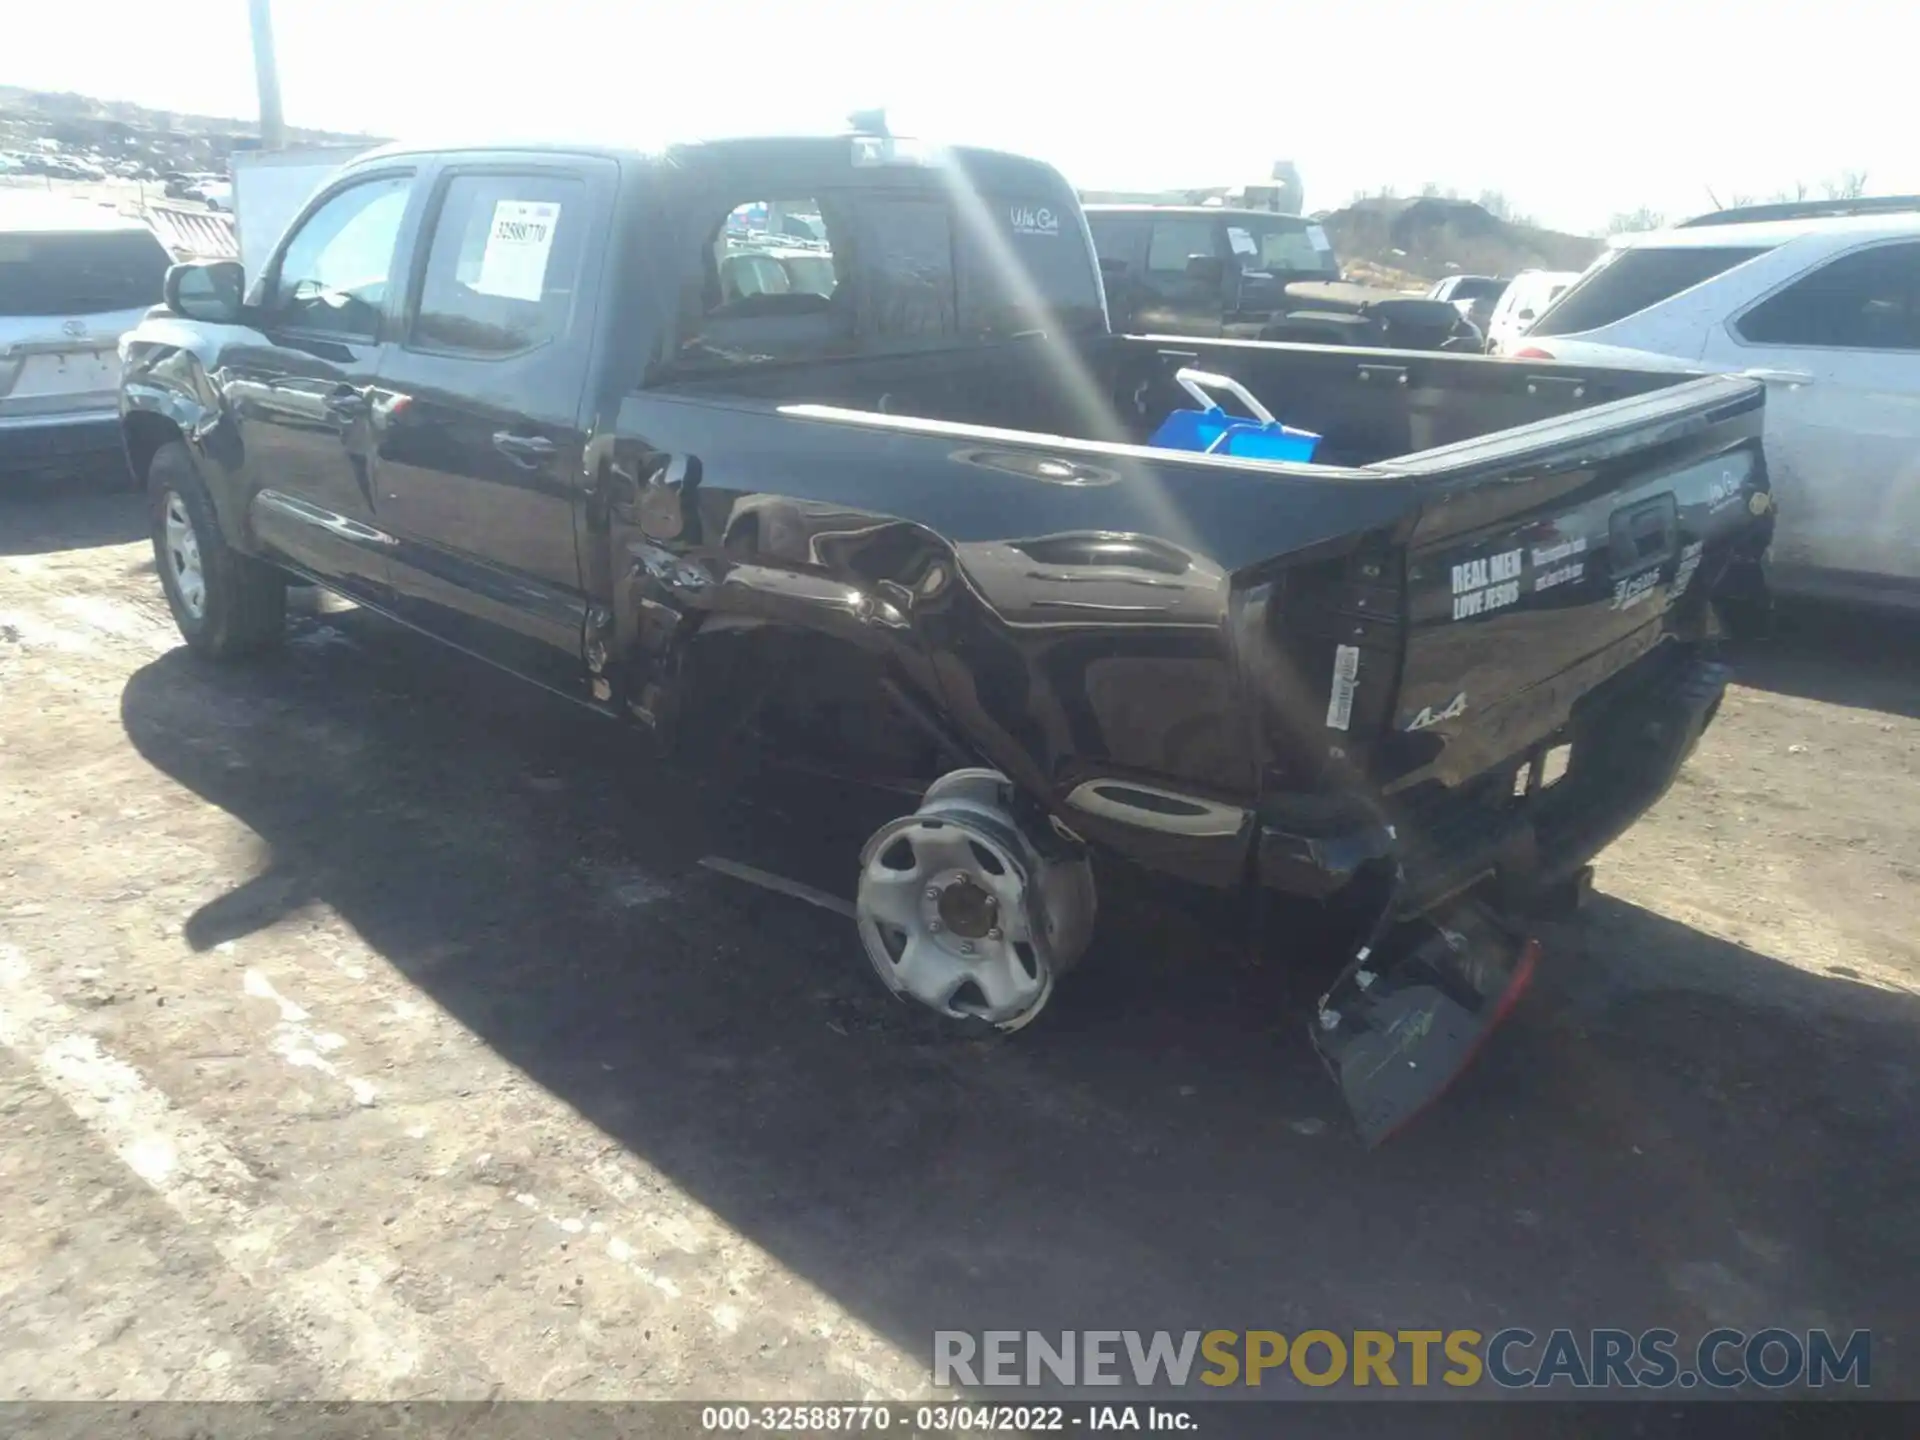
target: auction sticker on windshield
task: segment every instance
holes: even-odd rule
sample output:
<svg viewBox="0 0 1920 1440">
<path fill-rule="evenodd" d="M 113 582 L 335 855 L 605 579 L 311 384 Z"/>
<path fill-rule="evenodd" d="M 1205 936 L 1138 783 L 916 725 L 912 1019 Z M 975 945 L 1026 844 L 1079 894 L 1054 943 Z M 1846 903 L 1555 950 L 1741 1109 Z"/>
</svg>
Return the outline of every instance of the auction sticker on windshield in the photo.
<svg viewBox="0 0 1920 1440">
<path fill-rule="evenodd" d="M 547 265 L 561 208 L 559 203 L 503 200 L 496 203 L 478 278 L 472 287 L 480 293 L 505 298 L 532 301 L 541 300 Z"/>
<path fill-rule="evenodd" d="M 1318 225 L 1309 225 L 1306 229 L 1306 236 L 1313 249 L 1320 252 L 1328 252 L 1331 248 L 1331 244 L 1323 228 Z"/>
</svg>

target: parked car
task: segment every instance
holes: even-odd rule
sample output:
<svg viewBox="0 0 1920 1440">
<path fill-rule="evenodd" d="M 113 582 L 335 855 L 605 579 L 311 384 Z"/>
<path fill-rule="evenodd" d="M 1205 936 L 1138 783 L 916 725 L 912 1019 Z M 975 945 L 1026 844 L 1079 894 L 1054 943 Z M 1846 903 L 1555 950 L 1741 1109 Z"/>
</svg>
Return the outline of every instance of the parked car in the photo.
<svg viewBox="0 0 1920 1440">
<path fill-rule="evenodd" d="M 1304 218 L 1267 211 L 1201 207 L 1095 205 L 1086 208 L 1114 327 L 1137 332 L 1414 349 L 1479 348 L 1478 337 L 1451 306 L 1343 282 L 1337 258 L 1322 227 Z"/>
<path fill-rule="evenodd" d="M 169 172 L 163 177 L 165 194 L 170 198 L 201 200 L 205 198 L 204 193 L 209 186 L 225 186 L 229 183 L 226 176 L 208 173 Z"/>
<path fill-rule="evenodd" d="M 1486 330 L 1487 351 L 1491 354 L 1505 354 L 1519 344 L 1521 339 L 1547 310 L 1578 278 L 1578 272 L 1558 272 L 1539 270 L 1524 270 L 1514 277 L 1493 307 Z"/>
<path fill-rule="evenodd" d="M 32 190 L 0 189 L 0 473 L 62 468 L 84 460 L 116 459 L 121 449 L 117 403 L 119 339 L 150 307 L 160 302 L 170 256 L 146 225 L 98 205 Z"/>
<path fill-rule="evenodd" d="M 287 577 L 312 580 L 638 728 L 688 762 L 744 742 L 917 801 L 845 858 L 862 946 L 885 987 L 958 1023 L 1024 1027 L 1089 945 L 1096 905 L 1093 855 L 1347 925 L 1346 963 L 1310 1025 L 1368 1137 L 1379 1139 L 1439 1093 L 1527 982 L 1529 914 L 1574 900 L 1589 859 L 1663 793 L 1721 700 L 1712 603 L 1751 590 L 1771 522 L 1759 436 L 1766 391 L 1750 379 L 1562 366 L 1559 384 L 1483 358 L 1111 333 L 1085 221 L 1056 171 L 1009 155 L 860 136 L 679 145 L 660 152 L 382 149 L 350 161 L 306 201 L 250 286 L 235 262 L 176 267 L 161 311 L 127 337 L 122 407 L 129 460 L 148 483 L 159 578 L 183 636 L 203 656 L 236 661 L 281 639 Z M 819 214 L 836 271 L 831 290 L 729 295 L 719 281 L 730 216 L 745 207 Z M 1225 405 L 1191 410 L 1194 392 L 1266 407 L 1320 437 L 1312 464 L 1198 452 L 1169 430 L 1228 423 Z M 1548 786 L 1545 756 L 1568 747 L 1568 767 Z"/>
<path fill-rule="evenodd" d="M 1510 279 L 1476 275 L 1456 275 L 1444 278 L 1435 284 L 1429 292 L 1429 298 L 1449 302 L 1484 336 L 1489 329 L 1494 308 L 1511 283 Z"/>
<path fill-rule="evenodd" d="M 1662 364 L 1742 372 L 1769 387 L 1765 447 L 1782 506 L 1770 562 L 1774 586 L 1782 593 L 1910 609 L 1920 608 L 1920 196 L 1723 212 L 1666 232 L 1619 238 L 1527 338 L 1521 355 L 1582 363 Z"/>
</svg>

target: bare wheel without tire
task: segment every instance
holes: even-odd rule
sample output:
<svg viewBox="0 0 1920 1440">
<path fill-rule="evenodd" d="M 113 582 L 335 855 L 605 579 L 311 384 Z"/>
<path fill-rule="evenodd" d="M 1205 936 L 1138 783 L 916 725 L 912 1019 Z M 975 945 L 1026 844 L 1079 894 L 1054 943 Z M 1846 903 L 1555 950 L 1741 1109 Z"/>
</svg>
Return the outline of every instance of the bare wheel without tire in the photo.
<svg viewBox="0 0 1920 1440">
<path fill-rule="evenodd" d="M 284 633 L 286 580 L 281 572 L 226 545 L 210 497 L 186 444 L 176 441 L 160 447 L 148 469 L 147 483 L 150 499 L 155 560 L 168 603 L 183 638 L 196 651 L 224 661 L 254 654 L 277 644 Z"/>
<path fill-rule="evenodd" d="M 1078 959 L 1090 939 L 1095 913 L 1095 890 L 1086 858 L 1048 856 L 1024 834 L 1005 803 L 1006 778 L 993 771 L 969 770 L 951 773 L 930 787 L 917 813 L 891 822 L 876 832 L 863 849 L 856 916 L 863 942 L 876 971 L 890 990 L 955 1020 L 986 1022 L 1009 1032 L 1035 1020 L 1051 996 L 1056 980 Z"/>
</svg>

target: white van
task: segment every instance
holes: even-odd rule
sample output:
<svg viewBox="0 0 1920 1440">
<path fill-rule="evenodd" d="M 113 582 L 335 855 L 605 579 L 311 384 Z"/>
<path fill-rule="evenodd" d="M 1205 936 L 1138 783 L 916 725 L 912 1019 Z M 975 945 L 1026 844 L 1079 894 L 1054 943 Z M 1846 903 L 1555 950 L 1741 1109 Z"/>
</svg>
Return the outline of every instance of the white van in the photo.
<svg viewBox="0 0 1920 1440">
<path fill-rule="evenodd" d="M 1488 354 L 1506 354 L 1555 300 L 1579 278 L 1578 272 L 1557 272 L 1542 270 L 1523 270 L 1513 279 L 1495 305 L 1487 326 Z"/>
<path fill-rule="evenodd" d="M 68 469 L 118 456 L 121 446 L 118 414 L 119 338 L 160 300 L 171 256 L 146 224 L 93 203 L 33 190 L 0 188 L 0 473 Z"/>
</svg>

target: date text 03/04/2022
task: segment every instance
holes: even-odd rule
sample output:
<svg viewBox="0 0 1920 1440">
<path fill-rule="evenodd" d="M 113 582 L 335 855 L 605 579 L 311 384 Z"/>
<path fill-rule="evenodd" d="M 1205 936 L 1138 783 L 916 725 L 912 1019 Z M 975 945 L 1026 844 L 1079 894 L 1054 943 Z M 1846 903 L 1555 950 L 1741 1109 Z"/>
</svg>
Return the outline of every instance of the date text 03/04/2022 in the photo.
<svg viewBox="0 0 1920 1440">
<path fill-rule="evenodd" d="M 1184 1432 L 1199 1428 L 1190 1410 L 1163 1404 L 1134 1403 L 1062 1405 L 1054 1404 L 1012 1405 L 962 1402 L 914 1405 L 877 1403 L 841 1404 L 710 1405 L 701 1407 L 701 1429 L 706 1432 L 811 1435 L 902 1432 L 908 1434 L 994 1433 L 1023 1434 L 1074 1430 Z"/>
</svg>

